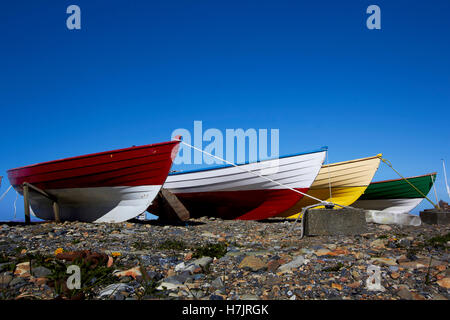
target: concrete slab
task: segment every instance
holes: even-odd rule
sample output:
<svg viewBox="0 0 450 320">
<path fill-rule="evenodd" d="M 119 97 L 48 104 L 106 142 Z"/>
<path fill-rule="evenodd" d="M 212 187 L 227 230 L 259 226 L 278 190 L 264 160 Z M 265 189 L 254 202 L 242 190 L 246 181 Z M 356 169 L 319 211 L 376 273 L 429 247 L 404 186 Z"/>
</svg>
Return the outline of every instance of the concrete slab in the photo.
<svg viewBox="0 0 450 320">
<path fill-rule="evenodd" d="M 362 234 L 368 232 L 364 210 L 341 209 L 337 210 L 329 209 L 310 209 L 306 215 L 304 223 L 305 229 L 305 235 L 351 235 Z"/>
</svg>

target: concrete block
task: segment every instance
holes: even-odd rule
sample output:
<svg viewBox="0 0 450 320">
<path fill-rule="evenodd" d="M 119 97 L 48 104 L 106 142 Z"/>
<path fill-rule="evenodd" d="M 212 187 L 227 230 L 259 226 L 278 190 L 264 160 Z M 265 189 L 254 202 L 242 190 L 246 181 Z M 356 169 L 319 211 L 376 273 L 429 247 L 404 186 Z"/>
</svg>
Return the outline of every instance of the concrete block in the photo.
<svg viewBox="0 0 450 320">
<path fill-rule="evenodd" d="M 342 209 L 337 210 L 329 209 L 310 209 L 306 215 L 304 223 L 305 231 L 305 235 L 353 235 L 367 233 L 368 230 L 364 210 Z"/>
<path fill-rule="evenodd" d="M 448 211 L 439 211 L 435 209 L 429 209 L 420 212 L 420 217 L 423 223 L 430 224 L 445 225 L 450 224 L 450 212 Z"/>
</svg>

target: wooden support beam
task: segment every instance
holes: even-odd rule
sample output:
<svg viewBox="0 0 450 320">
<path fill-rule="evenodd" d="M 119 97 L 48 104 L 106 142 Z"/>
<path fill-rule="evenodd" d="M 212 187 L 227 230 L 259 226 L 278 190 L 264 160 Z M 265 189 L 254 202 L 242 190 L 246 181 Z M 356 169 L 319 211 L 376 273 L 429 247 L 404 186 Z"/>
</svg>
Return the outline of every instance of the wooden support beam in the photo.
<svg viewBox="0 0 450 320">
<path fill-rule="evenodd" d="M 190 217 L 190 213 L 183 204 L 176 196 L 176 195 L 170 192 L 169 190 L 162 188 L 156 200 L 159 202 L 158 208 L 159 208 L 158 212 L 161 220 L 177 221 L 187 221 Z"/>
<path fill-rule="evenodd" d="M 59 206 L 57 202 L 55 200 L 53 203 L 53 207 L 55 222 L 60 222 L 59 210 Z"/>
<path fill-rule="evenodd" d="M 26 184 L 24 184 L 23 187 L 24 204 L 25 222 L 26 224 L 30 224 L 30 213 L 29 194 L 29 186 Z"/>
<path fill-rule="evenodd" d="M 56 197 L 33 185 L 27 182 L 24 182 L 23 185 L 24 195 L 25 217 L 26 222 L 29 223 L 30 221 L 30 213 L 29 198 L 29 194 L 30 190 L 34 191 L 40 194 L 48 199 L 53 202 L 52 203 L 53 209 L 55 222 L 60 222 L 59 207 Z"/>
</svg>

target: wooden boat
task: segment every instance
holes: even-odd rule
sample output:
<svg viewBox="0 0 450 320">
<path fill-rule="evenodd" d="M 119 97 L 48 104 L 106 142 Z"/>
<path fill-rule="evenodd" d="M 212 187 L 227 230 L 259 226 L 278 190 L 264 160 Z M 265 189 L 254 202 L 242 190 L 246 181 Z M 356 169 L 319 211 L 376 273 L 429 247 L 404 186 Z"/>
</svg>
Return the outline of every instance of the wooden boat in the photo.
<svg viewBox="0 0 450 320">
<path fill-rule="evenodd" d="M 388 180 L 375 182 L 371 183 L 364 194 L 351 206 L 368 210 L 376 210 L 397 213 L 408 213 L 414 209 L 425 198 L 403 179 L 395 179 L 393 180 Z M 436 173 L 431 173 L 429 174 L 405 178 L 424 194 L 428 194 L 436 178 Z"/>
<path fill-rule="evenodd" d="M 307 194 L 324 201 L 332 202 L 346 206 L 350 205 L 362 195 L 370 183 L 379 166 L 381 155 L 335 163 L 327 165 L 323 165 L 318 175 Z M 278 215 L 280 217 L 297 218 L 303 207 L 319 203 L 315 200 L 305 196 L 292 207 Z M 331 195 L 330 192 L 330 184 L 331 186 Z M 336 209 L 341 208 L 336 206 Z"/>
<path fill-rule="evenodd" d="M 60 220 L 96 222 L 122 222 L 142 214 L 152 202 L 160 190 L 168 174 L 179 147 L 179 140 L 171 141 L 98 153 L 41 163 L 8 170 L 8 177 L 11 184 L 19 193 L 23 195 L 23 184 L 27 182 L 56 198 L 59 206 Z M 30 205 L 32 210 L 37 217 L 46 220 L 54 220 L 53 202 L 39 193 L 30 191 Z"/>
<path fill-rule="evenodd" d="M 306 193 L 317 175 L 324 160 L 326 148 L 311 152 L 282 157 L 276 160 L 269 160 L 239 165 L 239 167 L 229 166 L 169 174 L 163 187 L 177 196 L 190 213 L 191 217 L 212 216 L 226 219 L 259 220 L 274 216 L 290 207 L 303 197 L 303 195 L 288 189 L 284 186 Z M 157 204 L 149 208 L 149 212 L 158 215 L 162 214 Z M 282 186 L 243 170 L 248 170 L 273 180 L 284 185 Z"/>
</svg>

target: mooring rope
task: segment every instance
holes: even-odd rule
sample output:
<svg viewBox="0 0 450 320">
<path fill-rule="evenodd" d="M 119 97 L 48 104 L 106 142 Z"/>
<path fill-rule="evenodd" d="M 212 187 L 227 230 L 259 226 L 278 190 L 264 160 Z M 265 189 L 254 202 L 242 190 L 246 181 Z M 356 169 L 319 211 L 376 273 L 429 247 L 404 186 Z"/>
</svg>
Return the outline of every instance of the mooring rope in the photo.
<svg viewBox="0 0 450 320">
<path fill-rule="evenodd" d="M 0 201 L 4 200 L 3 199 L 10 190 L 12 187 L 12 186 L 11 184 L 5 192 L 4 192 L 0 198 Z"/>
<path fill-rule="evenodd" d="M 327 156 L 326 154 L 327 162 L 328 175 L 329 189 L 330 201 L 332 201 L 332 193 L 331 182 L 330 169 L 328 157 L 328 149 L 327 152 Z"/>
<path fill-rule="evenodd" d="M 444 175 L 446 187 L 446 191 L 447 191 L 449 198 L 450 196 L 450 189 L 448 185 L 446 171 L 445 163 L 444 159 L 442 159 L 443 165 Z"/>
<path fill-rule="evenodd" d="M 193 148 L 193 149 L 201 152 L 224 162 L 251 174 L 269 181 L 292 191 L 308 197 L 322 204 L 327 205 L 334 205 L 333 203 L 327 202 L 314 197 L 295 189 L 285 185 L 279 182 L 251 171 L 244 168 L 231 162 L 209 153 L 196 147 L 189 144 L 183 141 L 179 141 L 189 147 Z"/>
<path fill-rule="evenodd" d="M 421 191 L 416 187 L 409 181 L 404 177 L 396 170 L 393 167 L 389 160 L 388 160 L 381 157 L 379 158 L 392 169 L 404 180 L 411 186 L 420 194 L 432 204 L 435 208 L 440 208 L 435 204 Z"/>
</svg>

